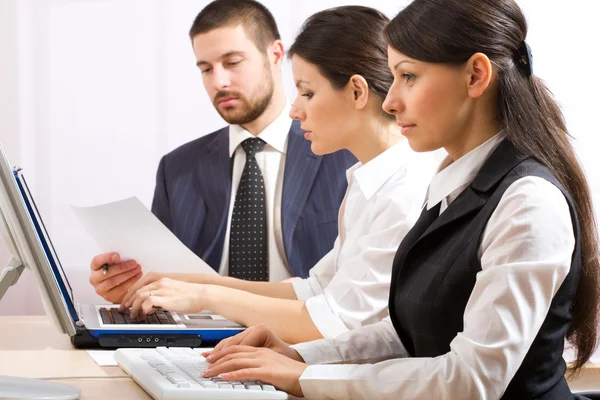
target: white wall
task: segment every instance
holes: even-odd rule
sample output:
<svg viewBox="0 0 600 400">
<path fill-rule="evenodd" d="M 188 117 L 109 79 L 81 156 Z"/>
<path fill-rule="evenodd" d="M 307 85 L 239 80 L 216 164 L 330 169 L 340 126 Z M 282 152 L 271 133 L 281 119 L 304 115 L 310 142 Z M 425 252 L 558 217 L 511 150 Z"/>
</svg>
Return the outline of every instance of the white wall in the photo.
<svg viewBox="0 0 600 400">
<path fill-rule="evenodd" d="M 161 155 L 176 147 L 223 125 L 205 93 L 196 67 L 187 32 L 196 14 L 209 1 L 185 0 L 1 0 L 0 5 L 0 98 L 0 140 L 13 163 L 22 166 L 65 268 L 68 272 L 79 300 L 94 302 L 97 298 L 86 281 L 89 260 L 98 250 L 71 215 L 67 204 L 94 204 L 135 195 L 150 207 L 156 166 Z M 594 73 L 600 63 L 600 56 L 597 50 L 600 28 L 595 19 L 598 14 L 598 3 L 582 0 L 521 0 L 521 4 L 530 22 L 529 42 L 535 55 L 535 73 L 545 80 L 562 105 L 580 158 L 586 169 L 597 205 L 596 210 L 600 210 L 600 174 L 597 151 L 600 146 L 600 133 L 595 116 L 599 109 L 600 82 Z M 339 0 L 299 1 L 264 0 L 277 19 L 284 43 L 288 48 L 303 20 L 317 10 L 350 3 L 377 7 L 392 17 L 406 4 L 407 0 L 386 0 L 351 2 Z M 41 313 L 39 295 L 27 275 L 0 304 L 0 314 Z M 291 100 L 295 94 L 288 65 L 285 70 L 287 94 Z M 4 246 L 0 244 L 0 263 L 8 257 Z"/>
</svg>

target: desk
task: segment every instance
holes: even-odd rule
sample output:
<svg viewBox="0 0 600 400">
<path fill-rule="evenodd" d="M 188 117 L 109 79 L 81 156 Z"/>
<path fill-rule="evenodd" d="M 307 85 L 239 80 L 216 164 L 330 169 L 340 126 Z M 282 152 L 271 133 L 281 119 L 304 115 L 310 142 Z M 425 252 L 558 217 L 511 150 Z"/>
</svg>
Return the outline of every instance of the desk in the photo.
<svg viewBox="0 0 600 400">
<path fill-rule="evenodd" d="M 59 334 L 49 321 L 46 316 L 34 316 L 8 317 L 0 316 L 0 375 L 5 375 L 36 378 L 55 377 L 82 377 L 78 379 L 60 379 L 54 381 L 71 385 L 81 390 L 81 399 L 85 400 L 98 399 L 130 399 L 135 400 L 140 399 L 151 400 L 150 396 L 142 389 L 118 367 L 100 367 L 85 351 L 73 348 L 67 335 Z"/>
<path fill-rule="evenodd" d="M 83 350 L 78 350 L 72 347 L 68 336 L 58 334 L 47 318 L 43 316 L 0 317 L 0 375 L 6 375 L 37 378 L 46 377 L 81 377 L 81 379 L 61 379 L 56 381 L 75 386 L 81 390 L 81 400 L 95 399 L 152 399 L 141 388 L 118 367 L 99 367 L 91 357 Z M 576 379 L 568 382 L 573 390 L 600 390 L 600 364 L 594 364 L 584 369 Z M 99 377 L 94 379 L 88 377 Z"/>
</svg>

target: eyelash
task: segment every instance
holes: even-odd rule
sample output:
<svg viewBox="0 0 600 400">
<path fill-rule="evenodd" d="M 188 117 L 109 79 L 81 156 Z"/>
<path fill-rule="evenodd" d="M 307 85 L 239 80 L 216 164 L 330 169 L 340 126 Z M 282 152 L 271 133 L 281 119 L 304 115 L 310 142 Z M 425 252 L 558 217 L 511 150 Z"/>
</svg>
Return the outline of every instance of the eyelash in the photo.
<svg viewBox="0 0 600 400">
<path fill-rule="evenodd" d="M 407 83 L 411 83 L 416 77 L 415 75 L 408 73 L 403 73 L 401 76 L 404 80 Z"/>
<path fill-rule="evenodd" d="M 243 60 L 239 60 L 239 61 L 232 62 L 228 62 L 227 65 L 228 66 L 234 66 L 239 64 Z M 209 72 L 213 69 L 212 68 L 208 68 L 200 71 L 202 72 L 200 73 L 204 74 Z"/>
<path fill-rule="evenodd" d="M 313 95 L 312 93 L 302 93 L 301 96 L 308 98 L 306 99 L 310 99 L 314 96 Z"/>
</svg>

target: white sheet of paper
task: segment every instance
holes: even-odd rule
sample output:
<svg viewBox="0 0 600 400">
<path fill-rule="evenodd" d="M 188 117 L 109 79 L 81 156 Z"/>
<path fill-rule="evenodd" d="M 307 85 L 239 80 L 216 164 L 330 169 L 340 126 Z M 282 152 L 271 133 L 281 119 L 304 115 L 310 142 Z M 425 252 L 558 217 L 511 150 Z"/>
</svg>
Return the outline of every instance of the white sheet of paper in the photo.
<svg viewBox="0 0 600 400">
<path fill-rule="evenodd" d="M 107 366 L 118 366 L 118 363 L 115 361 L 114 356 L 115 350 L 85 350 L 93 359 L 98 365 L 102 367 Z"/>
<path fill-rule="evenodd" d="M 141 265 L 144 273 L 152 271 L 161 272 L 196 273 L 217 274 L 212 268 L 190 250 L 143 205 L 139 199 L 134 197 L 123 200 L 91 207 L 83 207 L 71 206 L 72 211 L 103 252 L 116 252 L 120 254 L 122 260 L 134 259 Z"/>
</svg>

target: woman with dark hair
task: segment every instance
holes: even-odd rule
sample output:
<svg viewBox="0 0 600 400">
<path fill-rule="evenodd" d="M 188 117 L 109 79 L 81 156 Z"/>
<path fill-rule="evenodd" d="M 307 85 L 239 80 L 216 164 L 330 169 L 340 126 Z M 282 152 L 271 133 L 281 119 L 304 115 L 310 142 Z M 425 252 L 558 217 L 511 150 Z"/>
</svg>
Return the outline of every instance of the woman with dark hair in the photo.
<svg viewBox="0 0 600 400">
<path fill-rule="evenodd" d="M 571 371 L 577 372 L 593 353 L 597 339 L 599 294 L 599 269 L 597 232 L 587 182 L 574 154 L 562 116 L 552 96 L 533 72 L 531 50 L 525 41 L 527 30 L 526 20 L 514 0 L 415 0 L 386 26 L 385 35 L 389 44 L 388 61 L 395 78 L 383 108 L 395 117 L 414 151 L 429 151 L 443 147 L 449 154 L 431 183 L 422 215 L 399 247 L 394 260 L 389 304 L 390 319 L 337 337 L 288 347 L 263 327 L 253 328 L 224 342 L 209 356 L 213 366 L 206 376 L 220 374 L 223 379 L 261 379 L 294 394 L 311 398 L 426 399 L 574 399 L 565 379 L 566 364 L 562 356 L 565 338 L 574 346 L 577 355 Z M 305 365 L 342 362 L 346 365 Z M 249 346 L 266 346 L 273 351 Z"/>
<path fill-rule="evenodd" d="M 245 326 L 264 324 L 289 344 L 337 336 L 347 331 L 378 322 L 388 315 L 388 299 L 392 262 L 397 247 L 417 219 L 423 203 L 428 182 L 434 173 L 436 164 L 431 155 L 414 153 L 391 116 L 382 110 L 382 105 L 393 78 L 387 64 L 387 46 L 381 34 L 389 21 L 382 13 L 368 7 L 348 6 L 319 12 L 308 19 L 289 51 L 298 94 L 290 113 L 292 118 L 299 120 L 314 153 L 321 155 L 348 148 L 360 161 L 347 171 L 348 187 L 339 215 L 339 235 L 332 250 L 311 269 L 308 278 L 287 283 L 246 281 L 228 277 L 200 275 L 168 275 L 170 279 L 152 274 L 142 279 L 124 299 L 122 309 L 131 308 L 131 315 L 151 313 L 154 307 L 183 312 L 195 312 L 207 309 Z"/>
</svg>

